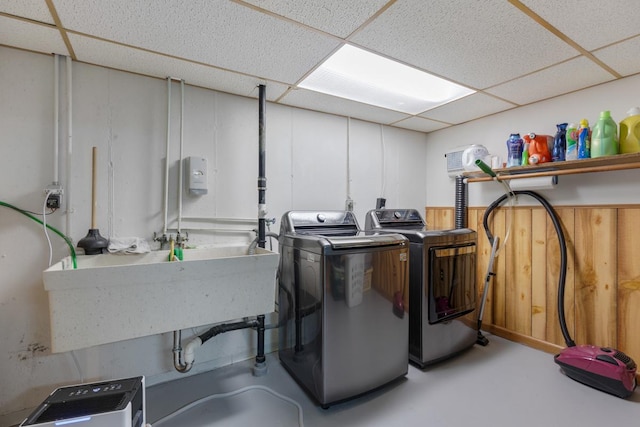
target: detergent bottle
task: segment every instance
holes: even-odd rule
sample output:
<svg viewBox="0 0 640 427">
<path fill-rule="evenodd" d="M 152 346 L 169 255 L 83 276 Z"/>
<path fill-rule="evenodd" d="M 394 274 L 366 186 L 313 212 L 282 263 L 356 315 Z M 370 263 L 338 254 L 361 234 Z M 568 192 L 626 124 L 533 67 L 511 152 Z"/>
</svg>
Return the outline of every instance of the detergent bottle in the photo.
<svg viewBox="0 0 640 427">
<path fill-rule="evenodd" d="M 577 149 L 578 141 L 578 130 L 575 124 L 573 122 L 567 126 L 565 140 L 566 138 L 566 149 L 565 160 L 578 160 L 578 153 Z"/>
<path fill-rule="evenodd" d="M 521 138 L 519 133 L 512 133 L 506 143 L 507 145 L 508 156 L 507 163 L 507 167 L 520 166 L 523 148 L 523 139 Z"/>
<path fill-rule="evenodd" d="M 554 142 L 552 154 L 552 161 L 556 162 L 565 160 L 566 150 L 566 131 L 568 124 L 566 123 L 556 124 L 557 130 L 554 138 Z"/>
<path fill-rule="evenodd" d="M 620 122 L 620 153 L 623 154 L 640 152 L 640 107 L 635 107 L 627 112 L 627 117 Z"/>
<path fill-rule="evenodd" d="M 522 150 L 521 165 L 524 166 L 529 165 L 529 144 L 527 141 L 525 144 L 524 142 L 523 152 Z"/>
<path fill-rule="evenodd" d="M 552 159 L 549 146 L 553 147 L 553 137 L 546 135 L 537 135 L 534 133 L 530 133 L 524 136 L 524 140 L 529 144 L 529 164 L 533 165 L 550 162 Z"/>
<path fill-rule="evenodd" d="M 592 129 L 591 140 L 591 158 L 614 155 L 619 153 L 617 133 L 617 123 L 612 119 L 609 111 L 602 111 L 598 120 Z"/>
<path fill-rule="evenodd" d="M 580 122 L 580 126 L 578 130 L 578 159 L 587 159 L 591 157 L 590 153 L 591 143 L 591 131 L 589 127 L 589 123 L 587 119 L 582 119 Z"/>
</svg>

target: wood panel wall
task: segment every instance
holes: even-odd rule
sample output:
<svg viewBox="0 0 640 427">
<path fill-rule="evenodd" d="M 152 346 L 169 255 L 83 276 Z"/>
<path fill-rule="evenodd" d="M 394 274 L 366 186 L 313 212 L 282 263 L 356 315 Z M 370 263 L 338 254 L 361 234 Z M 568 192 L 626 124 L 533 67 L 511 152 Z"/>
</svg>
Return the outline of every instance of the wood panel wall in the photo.
<svg viewBox="0 0 640 427">
<path fill-rule="evenodd" d="M 636 361 L 640 360 L 640 238 L 636 227 L 640 224 L 640 207 L 635 206 L 596 206 L 554 207 L 559 217 L 566 241 L 568 258 L 565 292 L 565 312 L 569 332 L 577 344 L 589 344 L 614 347 L 626 353 Z M 496 275 L 492 280 L 482 324 L 491 332 L 552 352 L 565 346 L 558 320 L 557 295 L 560 266 L 560 249 L 553 223 L 543 207 L 535 206 L 516 206 L 510 214 L 509 206 L 495 209 L 488 222 L 492 234 L 499 237 L 501 246 L 493 268 Z M 468 211 L 468 227 L 478 231 L 478 258 L 476 274 L 479 300 L 482 294 L 491 248 L 483 226 L 484 207 L 470 207 Z M 429 229 L 454 229 L 454 208 L 434 208 L 426 207 L 425 218 Z M 512 224 L 506 245 L 502 246 L 510 220 Z"/>
</svg>

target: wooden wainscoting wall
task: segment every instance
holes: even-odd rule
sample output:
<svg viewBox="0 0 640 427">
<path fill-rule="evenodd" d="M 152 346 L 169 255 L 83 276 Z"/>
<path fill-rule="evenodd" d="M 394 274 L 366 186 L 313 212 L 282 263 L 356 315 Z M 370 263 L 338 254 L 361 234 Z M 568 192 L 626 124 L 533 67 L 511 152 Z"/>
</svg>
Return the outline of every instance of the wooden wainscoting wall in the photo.
<svg viewBox="0 0 640 427">
<path fill-rule="evenodd" d="M 565 310 L 568 329 L 576 343 L 615 347 L 640 362 L 640 238 L 636 227 L 640 226 L 640 205 L 594 206 L 554 207 L 561 221 L 566 241 L 568 254 L 565 299 Z M 489 222 L 491 232 L 503 241 L 510 220 L 512 225 L 506 246 L 500 250 L 494 265 L 495 276 L 491 283 L 483 319 L 483 328 L 495 334 L 553 353 L 565 346 L 558 321 L 557 294 L 560 265 L 559 245 L 554 227 L 544 208 L 537 206 L 515 206 L 509 220 L 508 206 L 494 210 Z M 477 271 L 478 301 L 482 294 L 491 249 L 482 222 L 486 207 L 469 207 L 468 212 L 468 227 L 478 231 L 478 254 Z M 449 229 L 454 227 L 454 209 L 426 207 L 425 220 L 429 229 Z"/>
</svg>

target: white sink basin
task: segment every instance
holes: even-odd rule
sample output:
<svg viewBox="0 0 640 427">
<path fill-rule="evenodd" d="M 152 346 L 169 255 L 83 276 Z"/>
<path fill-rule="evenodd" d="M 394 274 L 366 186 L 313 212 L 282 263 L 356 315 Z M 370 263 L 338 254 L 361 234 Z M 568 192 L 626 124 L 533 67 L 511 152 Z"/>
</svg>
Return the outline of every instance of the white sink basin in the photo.
<svg viewBox="0 0 640 427">
<path fill-rule="evenodd" d="M 276 273 L 279 254 L 257 247 L 255 255 L 247 255 L 247 246 L 228 247 L 184 250 L 184 260 L 179 262 L 167 262 L 169 250 L 133 255 L 118 255 L 108 254 L 77 257 L 78 269 L 71 269 L 70 259 L 66 258 L 43 272 L 44 285 L 49 297 L 52 352 L 61 352 L 128 339 L 274 312 L 275 305 Z"/>
</svg>

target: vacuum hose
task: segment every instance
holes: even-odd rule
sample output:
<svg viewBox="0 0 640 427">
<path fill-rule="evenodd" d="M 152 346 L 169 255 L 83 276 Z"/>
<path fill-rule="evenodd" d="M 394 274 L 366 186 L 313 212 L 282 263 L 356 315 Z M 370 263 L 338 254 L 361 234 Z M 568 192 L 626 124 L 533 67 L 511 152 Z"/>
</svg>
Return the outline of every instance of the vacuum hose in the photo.
<svg viewBox="0 0 640 427">
<path fill-rule="evenodd" d="M 553 223 L 558 239 L 560 247 L 560 271 L 558 283 L 558 312 L 561 331 L 566 344 L 569 348 L 576 345 L 569 333 L 566 323 L 564 304 L 564 298 L 567 264 L 567 250 L 565 237 L 557 214 L 549 202 L 539 194 L 535 192 L 527 190 L 512 191 L 512 194 L 519 195 L 526 195 L 532 197 L 542 204 Z M 483 225 L 490 243 L 493 244 L 494 238 L 488 226 L 488 219 L 492 211 L 501 205 L 510 195 L 505 194 L 493 202 L 486 210 L 483 219 Z"/>
</svg>

